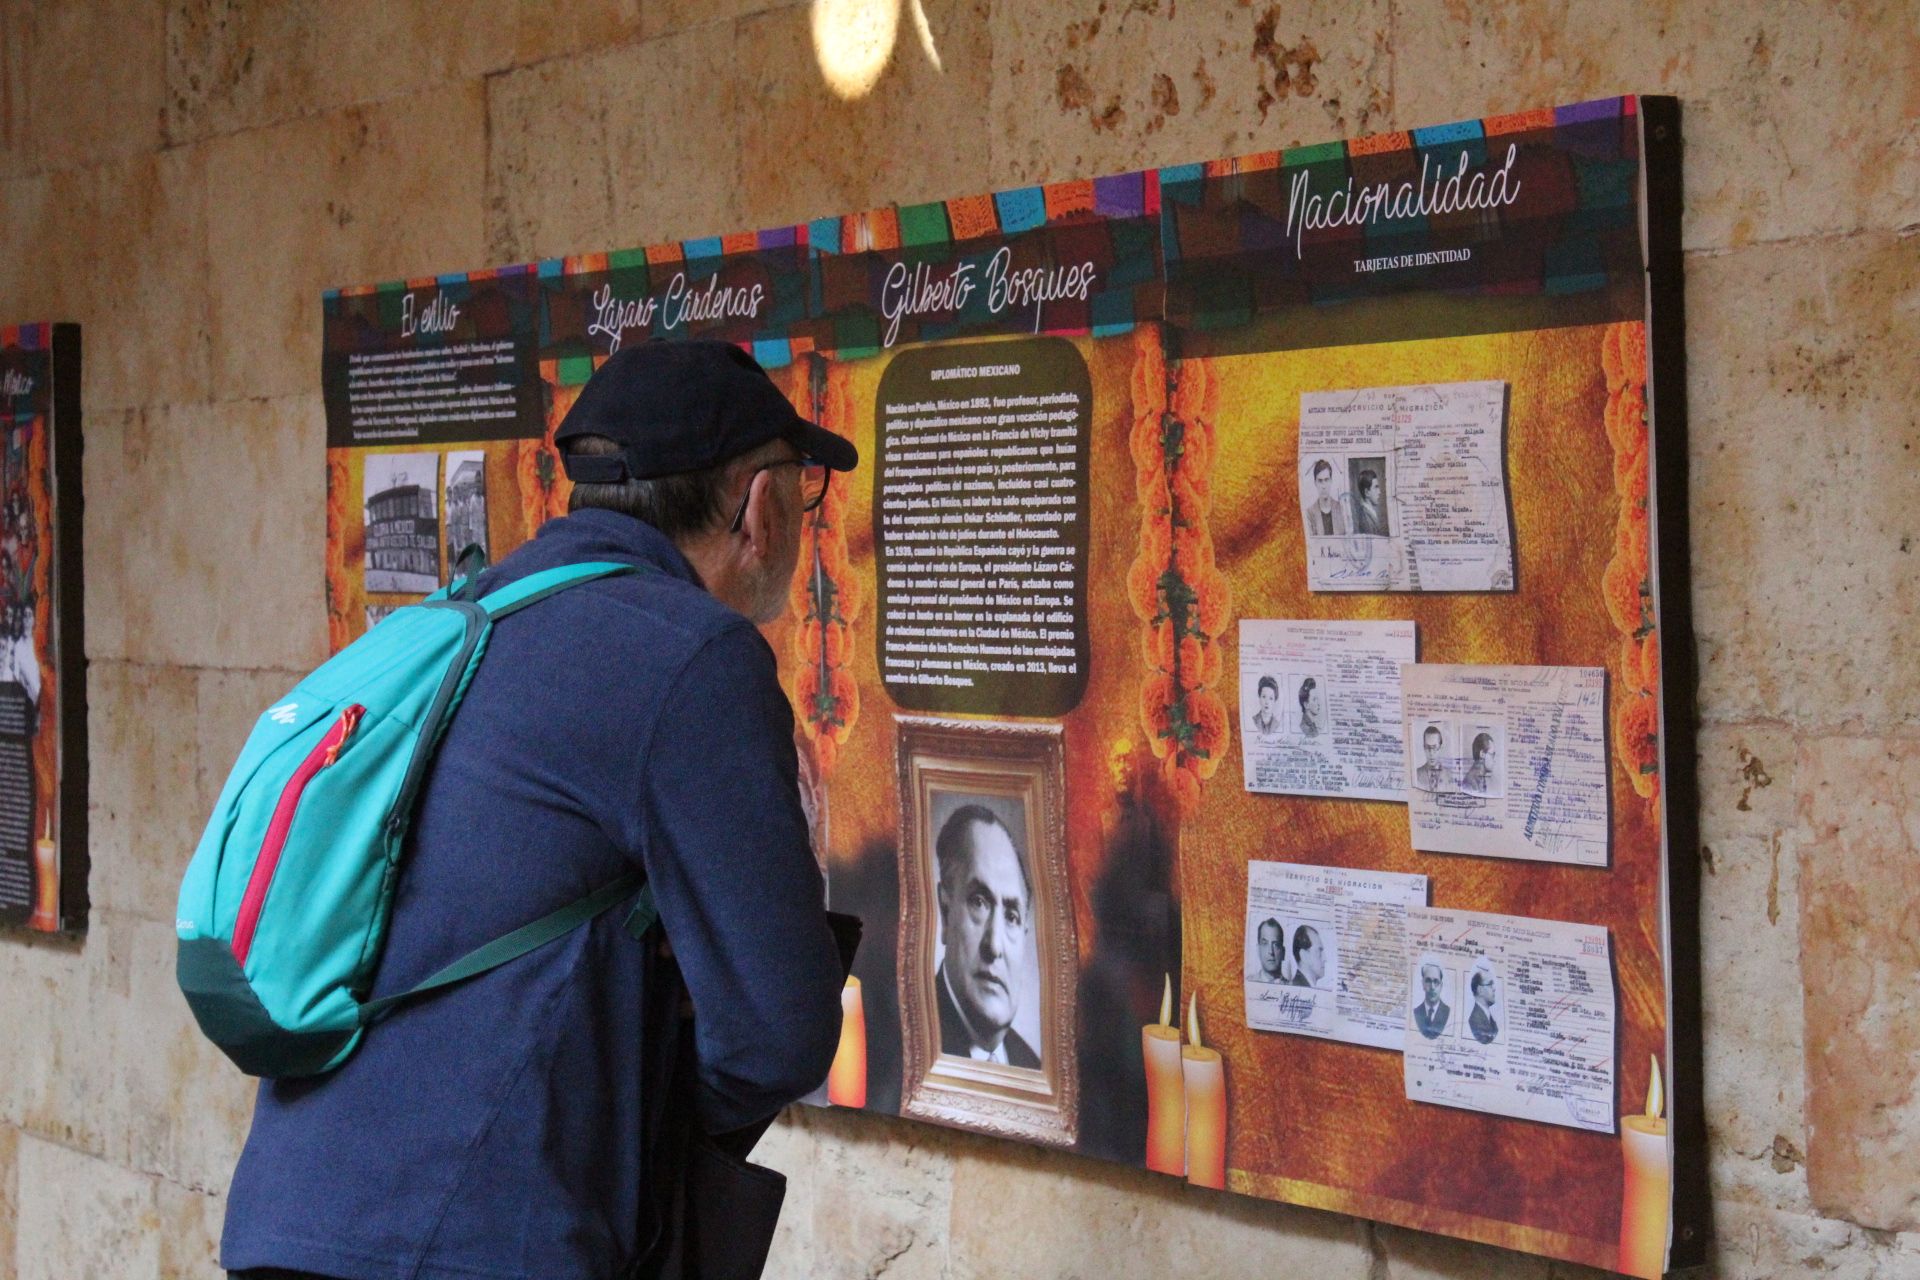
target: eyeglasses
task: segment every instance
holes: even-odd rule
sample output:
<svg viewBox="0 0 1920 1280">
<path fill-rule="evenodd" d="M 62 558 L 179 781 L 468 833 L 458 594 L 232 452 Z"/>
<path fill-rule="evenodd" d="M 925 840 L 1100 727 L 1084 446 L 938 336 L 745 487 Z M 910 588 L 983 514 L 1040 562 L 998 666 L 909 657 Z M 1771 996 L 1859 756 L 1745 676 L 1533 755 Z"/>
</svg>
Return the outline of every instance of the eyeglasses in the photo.
<svg viewBox="0 0 1920 1280">
<path fill-rule="evenodd" d="M 761 472 L 788 465 L 799 467 L 803 513 L 815 510 L 824 499 L 831 472 L 826 465 L 806 458 L 776 460 L 761 464 L 750 474 L 748 485 L 729 527 L 729 532 L 738 532 L 742 526 L 751 492 L 752 477 Z"/>
</svg>

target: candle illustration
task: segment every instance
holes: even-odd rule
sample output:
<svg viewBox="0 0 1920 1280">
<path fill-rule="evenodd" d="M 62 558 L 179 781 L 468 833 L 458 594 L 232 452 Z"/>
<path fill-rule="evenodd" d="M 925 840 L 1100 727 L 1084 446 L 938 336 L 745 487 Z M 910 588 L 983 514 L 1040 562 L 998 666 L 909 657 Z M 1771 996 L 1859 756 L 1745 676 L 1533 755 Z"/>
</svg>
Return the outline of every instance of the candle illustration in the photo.
<svg viewBox="0 0 1920 1280">
<path fill-rule="evenodd" d="M 828 1099 L 833 1105 L 857 1108 L 865 1107 L 867 1096 L 867 1041 L 861 984 L 859 978 L 848 976 L 842 995 L 843 1020 L 838 1048 L 829 1074 L 827 1087 Z"/>
<path fill-rule="evenodd" d="M 1145 1163 L 1148 1169 L 1177 1175 L 1185 1172 L 1185 1140 L 1186 1102 L 1179 1028 L 1171 1025 L 1172 1005 L 1170 975 L 1166 976 L 1158 1023 L 1142 1027 L 1142 1041 L 1147 1083 L 1148 1117 Z"/>
<path fill-rule="evenodd" d="M 1667 1129 L 1663 1113 L 1663 1089 L 1659 1060 L 1653 1056 L 1645 1114 L 1622 1116 L 1621 1132 L 1624 1151 L 1625 1178 L 1620 1231 L 1618 1267 L 1622 1272 L 1648 1280 L 1658 1280 L 1665 1270 L 1671 1205 Z"/>
<path fill-rule="evenodd" d="M 1182 1051 L 1187 1116 L 1185 1141 L 1187 1177 L 1192 1184 L 1221 1189 L 1225 1188 L 1226 1102 L 1222 1056 L 1217 1050 L 1204 1047 L 1200 1031 L 1196 992 L 1190 999 L 1188 1014 L 1189 1043 Z"/>
<path fill-rule="evenodd" d="M 32 929 L 51 931 L 57 929 L 59 924 L 57 847 L 52 837 L 52 815 L 48 814 L 44 836 L 35 841 L 35 904 L 29 924 Z"/>
</svg>

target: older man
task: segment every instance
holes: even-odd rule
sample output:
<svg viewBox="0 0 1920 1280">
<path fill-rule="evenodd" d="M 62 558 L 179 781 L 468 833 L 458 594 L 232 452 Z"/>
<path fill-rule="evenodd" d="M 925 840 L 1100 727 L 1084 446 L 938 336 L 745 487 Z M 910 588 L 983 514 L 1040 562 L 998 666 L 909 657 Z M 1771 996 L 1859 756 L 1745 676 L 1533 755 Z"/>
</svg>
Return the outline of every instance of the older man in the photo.
<svg viewBox="0 0 1920 1280">
<path fill-rule="evenodd" d="M 1499 1025 L 1492 1009 L 1497 999 L 1497 981 L 1492 974 L 1476 968 L 1470 980 L 1470 991 L 1475 1004 L 1469 1015 L 1469 1029 L 1476 1040 L 1483 1044 L 1491 1044 L 1499 1035 Z"/>
<path fill-rule="evenodd" d="M 1294 931 L 1291 948 L 1295 970 L 1292 985 L 1301 987 L 1318 988 L 1325 975 L 1326 954 L 1319 932 L 1310 925 L 1300 924 Z"/>
<path fill-rule="evenodd" d="M 404 991 L 477 946 L 639 869 L 651 886 L 672 952 L 628 938 L 616 911 L 476 978 L 397 1009 L 336 1072 L 318 1078 L 265 1081 L 228 1201 L 221 1260 L 230 1271 L 329 1277 L 494 1277 L 498 1280 L 597 1280 L 625 1273 L 669 1217 L 679 1172 L 665 1135 L 698 1130 L 672 1150 L 708 1142 L 740 1157 L 770 1117 L 824 1079 L 839 1038 L 842 969 L 798 792 L 792 715 L 761 625 L 783 611 L 802 537 L 803 512 L 824 494 L 829 471 L 855 465 L 854 446 L 802 419 L 752 358 L 730 344 L 691 341 L 628 346 L 596 371 L 556 433 L 574 486 L 570 510 L 480 578 L 483 593 L 557 566 L 613 560 L 640 570 L 577 587 L 500 621 L 426 779 L 397 881 L 390 936 L 372 996 Z"/>
<path fill-rule="evenodd" d="M 1412 1009 L 1415 1026 L 1422 1036 L 1429 1039 L 1436 1039 L 1445 1031 L 1450 1015 L 1450 1007 L 1441 997 L 1444 976 L 1440 965 L 1429 962 L 1421 965 L 1420 970 L 1423 1000 Z"/>
<path fill-rule="evenodd" d="M 1011 1026 L 1020 1008 L 1023 963 L 1031 937 L 1031 887 L 1027 867 L 1014 838 L 997 814 L 983 805 L 965 804 L 952 811 L 936 838 L 937 892 L 945 956 L 935 977 L 942 1053 L 1037 1070 L 1041 1057 Z"/>
</svg>

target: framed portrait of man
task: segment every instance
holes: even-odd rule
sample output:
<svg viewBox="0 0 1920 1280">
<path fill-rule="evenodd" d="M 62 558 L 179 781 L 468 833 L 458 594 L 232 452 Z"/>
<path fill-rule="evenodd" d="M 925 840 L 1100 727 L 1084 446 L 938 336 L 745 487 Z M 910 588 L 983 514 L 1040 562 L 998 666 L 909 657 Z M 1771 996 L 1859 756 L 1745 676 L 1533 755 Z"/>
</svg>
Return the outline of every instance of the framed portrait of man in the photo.
<svg viewBox="0 0 1920 1280">
<path fill-rule="evenodd" d="M 1067 887 L 1063 735 L 1059 726 L 896 716 L 902 805 L 900 853 L 901 917 L 899 969 L 903 1041 L 902 1113 L 923 1119 L 1056 1145 L 1072 1145 L 1077 1131 L 1077 1063 L 1074 1030 L 1077 946 Z"/>
</svg>

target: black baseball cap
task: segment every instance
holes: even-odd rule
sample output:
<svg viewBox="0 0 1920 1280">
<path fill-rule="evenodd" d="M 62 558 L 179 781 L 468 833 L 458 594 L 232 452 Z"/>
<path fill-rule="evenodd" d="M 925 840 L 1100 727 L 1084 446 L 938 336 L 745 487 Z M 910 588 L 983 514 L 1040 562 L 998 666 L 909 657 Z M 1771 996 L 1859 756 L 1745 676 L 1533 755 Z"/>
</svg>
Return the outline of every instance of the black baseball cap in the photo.
<svg viewBox="0 0 1920 1280">
<path fill-rule="evenodd" d="M 618 350 L 595 371 L 555 433 L 568 477 L 577 483 L 618 483 L 628 478 L 645 479 L 710 468 L 775 439 L 786 439 L 806 458 L 837 471 L 850 471 L 858 462 L 853 443 L 802 418 L 756 360 L 737 345 L 719 340 L 652 341 Z M 602 436 L 622 446 L 619 456 L 572 457 L 565 450 L 566 441 L 588 435 Z"/>
</svg>

